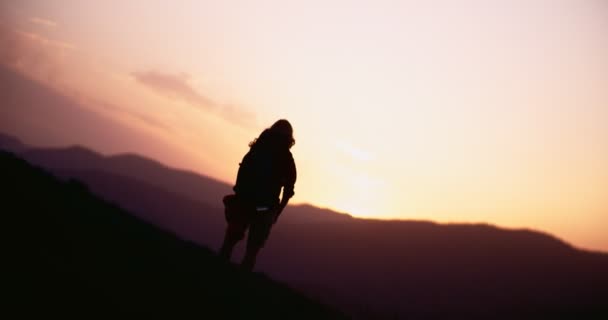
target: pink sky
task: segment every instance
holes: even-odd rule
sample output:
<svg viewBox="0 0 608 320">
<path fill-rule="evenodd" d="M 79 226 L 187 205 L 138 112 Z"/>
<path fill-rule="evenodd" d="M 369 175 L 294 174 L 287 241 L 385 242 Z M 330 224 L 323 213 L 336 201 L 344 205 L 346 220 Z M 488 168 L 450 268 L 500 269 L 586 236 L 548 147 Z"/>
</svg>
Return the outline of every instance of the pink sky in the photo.
<svg viewBox="0 0 608 320">
<path fill-rule="evenodd" d="M 248 142 L 278 118 L 287 118 L 294 124 L 297 143 L 293 150 L 299 172 L 295 202 L 306 202 L 365 217 L 432 220 L 440 222 L 486 222 L 505 227 L 526 227 L 550 232 L 580 247 L 608 250 L 608 70 L 608 5 L 600 1 L 557 0 L 505 1 L 231 1 L 4 1 L 0 6 L 0 63 L 58 91 L 112 123 L 112 132 L 125 132 L 124 140 L 116 141 L 103 129 L 88 139 L 64 132 L 52 138 L 31 131 L 25 142 L 46 145 L 84 144 L 105 153 L 138 152 L 173 166 L 190 169 L 232 183 Z M 55 126 L 78 119 L 58 114 Z"/>
</svg>

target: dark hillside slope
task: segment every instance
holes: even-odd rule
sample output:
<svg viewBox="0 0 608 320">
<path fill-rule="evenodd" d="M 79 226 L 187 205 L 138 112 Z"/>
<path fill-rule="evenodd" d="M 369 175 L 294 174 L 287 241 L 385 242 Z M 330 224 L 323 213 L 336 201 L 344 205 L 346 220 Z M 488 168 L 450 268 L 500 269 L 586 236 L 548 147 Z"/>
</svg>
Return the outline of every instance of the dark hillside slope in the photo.
<svg viewBox="0 0 608 320">
<path fill-rule="evenodd" d="M 85 186 L 75 181 L 63 182 L 9 153 L 0 152 L 0 188 L 4 235 L 7 239 L 8 250 L 3 253 L 4 277 L 3 286 L 11 309 L 21 315 L 40 313 L 46 316 L 76 316 L 84 319 L 101 314 L 146 316 L 151 315 L 177 316 L 187 314 L 192 317 L 212 319 L 217 318 L 241 319 L 271 318 L 296 319 L 334 319 L 342 316 L 284 286 L 258 274 L 247 274 L 218 260 L 210 251 L 179 239 L 137 219 L 116 206 L 100 200 L 90 193 Z"/>
</svg>

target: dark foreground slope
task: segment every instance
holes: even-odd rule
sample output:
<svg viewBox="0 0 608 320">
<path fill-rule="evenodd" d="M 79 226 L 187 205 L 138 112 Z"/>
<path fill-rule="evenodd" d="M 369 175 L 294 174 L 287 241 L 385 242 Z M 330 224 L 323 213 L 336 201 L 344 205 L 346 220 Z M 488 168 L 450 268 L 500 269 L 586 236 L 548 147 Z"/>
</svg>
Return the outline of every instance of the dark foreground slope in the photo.
<svg viewBox="0 0 608 320">
<path fill-rule="evenodd" d="M 39 313 L 48 316 L 72 315 L 83 319 L 102 314 L 122 315 L 131 314 L 139 316 L 154 315 L 178 316 L 187 314 L 197 318 L 244 318 L 248 319 L 267 318 L 302 319 L 341 318 L 338 314 L 261 275 L 244 273 L 232 266 L 222 263 L 208 250 L 180 240 L 141 221 L 109 203 L 97 199 L 80 183 L 73 181 L 63 182 L 8 153 L 0 152 L 0 187 L 3 232 L 9 249 L 3 253 L 4 277 L 3 288 L 11 309 L 21 315 Z"/>
</svg>

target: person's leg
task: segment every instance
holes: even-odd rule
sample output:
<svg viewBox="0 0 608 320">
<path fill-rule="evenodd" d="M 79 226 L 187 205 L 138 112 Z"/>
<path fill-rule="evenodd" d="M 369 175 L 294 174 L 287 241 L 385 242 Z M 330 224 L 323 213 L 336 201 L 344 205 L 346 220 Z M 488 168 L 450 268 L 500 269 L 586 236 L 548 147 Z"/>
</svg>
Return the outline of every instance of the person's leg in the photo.
<svg viewBox="0 0 608 320">
<path fill-rule="evenodd" d="M 256 261 L 257 255 L 261 247 L 256 245 L 249 245 L 249 243 L 248 243 L 245 255 L 241 264 L 241 266 L 244 270 L 251 271 L 252 271 Z"/>
<path fill-rule="evenodd" d="M 241 264 L 242 268 L 248 271 L 251 271 L 255 265 L 257 256 L 259 252 L 264 245 L 269 235 L 273 220 L 271 216 L 261 214 L 255 218 L 251 223 L 249 229 L 246 252 L 243 260 Z"/>
<path fill-rule="evenodd" d="M 245 231 L 247 227 L 247 224 L 240 221 L 238 222 L 233 222 L 229 223 L 227 228 L 225 234 L 222 246 L 219 251 L 219 255 L 223 260 L 229 261 L 232 255 L 233 250 L 235 245 L 244 238 Z"/>
</svg>

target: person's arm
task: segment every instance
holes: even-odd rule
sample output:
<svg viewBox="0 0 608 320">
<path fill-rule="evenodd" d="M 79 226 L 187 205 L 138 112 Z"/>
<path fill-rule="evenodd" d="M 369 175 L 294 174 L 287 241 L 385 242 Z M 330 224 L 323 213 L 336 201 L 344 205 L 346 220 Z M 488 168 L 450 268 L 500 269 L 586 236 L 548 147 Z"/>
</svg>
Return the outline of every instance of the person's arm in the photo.
<svg viewBox="0 0 608 320">
<path fill-rule="evenodd" d="M 276 221 L 284 209 L 287 205 L 291 197 L 295 194 L 294 189 L 295 184 L 297 176 L 296 165 L 295 167 L 295 162 L 290 152 L 289 154 L 286 173 L 285 182 L 283 187 L 282 198 L 276 213 L 275 220 Z"/>
</svg>

